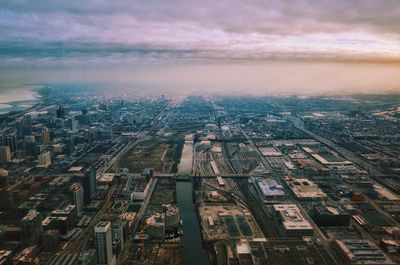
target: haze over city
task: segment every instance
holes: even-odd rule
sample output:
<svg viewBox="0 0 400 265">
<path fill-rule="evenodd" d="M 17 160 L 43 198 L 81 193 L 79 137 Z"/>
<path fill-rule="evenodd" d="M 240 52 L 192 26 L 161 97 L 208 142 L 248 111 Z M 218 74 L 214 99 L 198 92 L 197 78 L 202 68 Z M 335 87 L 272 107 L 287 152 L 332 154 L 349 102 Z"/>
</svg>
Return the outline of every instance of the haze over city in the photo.
<svg viewBox="0 0 400 265">
<path fill-rule="evenodd" d="M 214 94 L 249 93 L 272 95 L 307 95 L 399 92 L 400 40 L 399 24 L 400 10 L 397 1 L 369 1 L 215 1 L 87 1 L 83 3 L 75 1 L 2 1 L 0 8 L 0 87 L 3 91 L 23 88 L 25 84 L 54 85 L 62 83 L 77 83 L 116 87 L 127 89 L 167 93 L 195 93 L 199 91 L 207 91 Z"/>
</svg>

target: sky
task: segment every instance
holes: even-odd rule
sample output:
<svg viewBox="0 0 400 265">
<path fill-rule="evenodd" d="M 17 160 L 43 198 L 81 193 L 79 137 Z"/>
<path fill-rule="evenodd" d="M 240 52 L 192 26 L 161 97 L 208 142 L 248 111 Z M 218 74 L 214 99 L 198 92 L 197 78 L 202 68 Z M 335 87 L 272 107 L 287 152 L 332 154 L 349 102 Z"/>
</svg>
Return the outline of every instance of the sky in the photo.
<svg viewBox="0 0 400 265">
<path fill-rule="evenodd" d="M 27 84 L 89 83 L 124 89 L 159 91 L 170 93 L 194 93 L 199 90 L 211 93 L 264 93 L 269 95 L 363 93 L 400 91 L 400 2 L 389 0 L 323 0 L 319 1 L 305 0 L 296 1 L 274 0 L 265 1 L 213 0 L 191 1 L 187 0 L 151 1 L 135 0 L 131 1 L 113 0 L 60 1 L 56 0 L 2 0 L 0 6 L 0 93 L 16 89 Z"/>
</svg>

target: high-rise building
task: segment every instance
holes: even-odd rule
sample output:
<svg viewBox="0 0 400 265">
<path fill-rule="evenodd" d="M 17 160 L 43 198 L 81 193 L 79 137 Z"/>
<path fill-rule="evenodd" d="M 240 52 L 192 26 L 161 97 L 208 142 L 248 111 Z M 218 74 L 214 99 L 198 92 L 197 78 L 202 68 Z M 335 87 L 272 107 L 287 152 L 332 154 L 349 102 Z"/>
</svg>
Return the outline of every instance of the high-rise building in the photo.
<svg viewBox="0 0 400 265">
<path fill-rule="evenodd" d="M 56 112 L 57 118 L 65 118 L 65 112 L 64 108 L 60 105 Z"/>
<path fill-rule="evenodd" d="M 5 164 L 3 163 L 7 163 L 11 161 L 11 156 L 10 147 L 8 146 L 1 146 L 0 149 L 0 163 Z"/>
<path fill-rule="evenodd" d="M 38 147 L 36 142 L 35 137 L 34 135 L 28 135 L 24 137 L 24 143 L 25 151 L 26 155 L 31 156 L 37 156 L 38 154 Z"/>
<path fill-rule="evenodd" d="M 90 201 L 92 197 L 96 194 L 97 190 L 96 174 L 96 170 L 93 168 L 91 168 L 88 174 L 86 174 L 84 178 L 83 185 L 85 201 L 88 202 Z"/>
<path fill-rule="evenodd" d="M 76 117 L 71 117 L 71 118 L 67 120 L 67 125 L 69 129 L 73 131 L 77 130 L 78 126 L 78 121 L 74 118 Z"/>
<path fill-rule="evenodd" d="M 51 165 L 51 155 L 49 151 L 48 151 L 46 152 L 45 152 L 39 155 L 38 157 L 39 163 L 38 161 L 38 166 L 42 167 L 46 167 L 46 168 Z"/>
<path fill-rule="evenodd" d="M 68 137 L 70 138 L 67 138 L 65 143 L 66 153 L 68 154 L 72 154 L 75 150 L 75 141 L 73 137 Z"/>
<path fill-rule="evenodd" d="M 23 135 L 28 135 L 32 133 L 32 120 L 31 115 L 27 114 L 26 113 L 23 117 L 22 121 L 23 131 Z"/>
<path fill-rule="evenodd" d="M 116 263 L 115 262 L 115 258 L 112 251 L 112 239 L 111 226 L 111 222 L 105 222 L 103 221 L 98 223 L 95 227 L 95 238 L 96 242 L 97 256 L 98 264 L 104 264 L 108 265 Z"/>
<path fill-rule="evenodd" d="M 76 207 L 77 211 L 77 215 L 79 216 L 81 215 L 84 203 L 84 191 L 82 185 L 79 183 L 75 183 L 71 185 L 72 196 L 73 202 Z"/>
<path fill-rule="evenodd" d="M 9 183 L 8 171 L 2 168 L 0 168 L 0 189 L 5 188 L 7 188 L 8 187 Z"/>
<path fill-rule="evenodd" d="M 17 151 L 18 147 L 18 144 L 17 135 L 14 131 L 14 133 L 8 134 L 5 138 L 5 145 L 10 147 L 10 151 L 12 155 L 13 154 Z"/>
<path fill-rule="evenodd" d="M 34 210 L 33 210 L 29 212 L 28 212 L 26 216 L 21 220 L 21 231 L 22 243 L 26 246 L 32 246 L 39 243 L 41 238 L 42 233 L 43 235 L 42 217 L 40 213 Z"/>
<path fill-rule="evenodd" d="M 48 128 L 46 128 L 46 127 L 42 129 L 42 142 L 45 146 L 46 145 L 50 144 L 50 136 Z"/>
<path fill-rule="evenodd" d="M 17 137 L 22 138 L 24 136 L 23 127 L 23 123 L 21 118 L 18 118 L 16 121 L 16 127 Z"/>
</svg>

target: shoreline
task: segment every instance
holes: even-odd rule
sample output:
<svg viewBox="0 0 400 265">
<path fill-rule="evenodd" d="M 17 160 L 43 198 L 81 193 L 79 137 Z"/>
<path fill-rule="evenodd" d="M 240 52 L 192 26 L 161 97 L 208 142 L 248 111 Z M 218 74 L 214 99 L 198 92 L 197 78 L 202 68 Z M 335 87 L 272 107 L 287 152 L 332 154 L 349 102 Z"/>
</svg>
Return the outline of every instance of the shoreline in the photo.
<svg viewBox="0 0 400 265">
<path fill-rule="evenodd" d="M 33 96 L 29 98 L 28 98 L 9 100 L 5 100 L 0 102 L 0 115 L 3 115 L 8 114 L 12 112 L 21 112 L 31 108 L 38 104 L 43 100 L 43 96 L 40 92 L 40 90 L 44 87 L 39 87 L 41 88 L 35 88 L 29 89 L 29 93 Z"/>
</svg>

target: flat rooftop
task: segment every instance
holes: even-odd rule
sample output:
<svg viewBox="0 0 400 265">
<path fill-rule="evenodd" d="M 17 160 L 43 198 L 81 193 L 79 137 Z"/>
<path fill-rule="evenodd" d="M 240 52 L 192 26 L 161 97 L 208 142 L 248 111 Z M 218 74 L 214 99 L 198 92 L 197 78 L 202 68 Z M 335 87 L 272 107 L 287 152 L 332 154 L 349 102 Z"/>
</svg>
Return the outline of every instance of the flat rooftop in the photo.
<svg viewBox="0 0 400 265">
<path fill-rule="evenodd" d="M 284 196 L 285 194 L 283 187 L 281 185 L 280 186 L 276 180 L 270 178 L 266 178 L 264 179 L 256 180 L 257 185 L 264 196 L 270 197 L 271 196 Z"/>
<path fill-rule="evenodd" d="M 282 220 L 282 224 L 286 230 L 307 229 L 313 230 L 313 228 L 311 224 L 306 220 L 300 211 L 299 207 L 297 205 L 293 204 L 275 204 L 277 205 L 273 205 L 274 210 L 280 214 Z"/>
<path fill-rule="evenodd" d="M 310 180 L 306 178 L 287 178 L 286 181 L 290 188 L 292 190 L 296 197 L 301 198 L 323 198 L 327 196 L 318 186 L 317 184 Z"/>
</svg>

